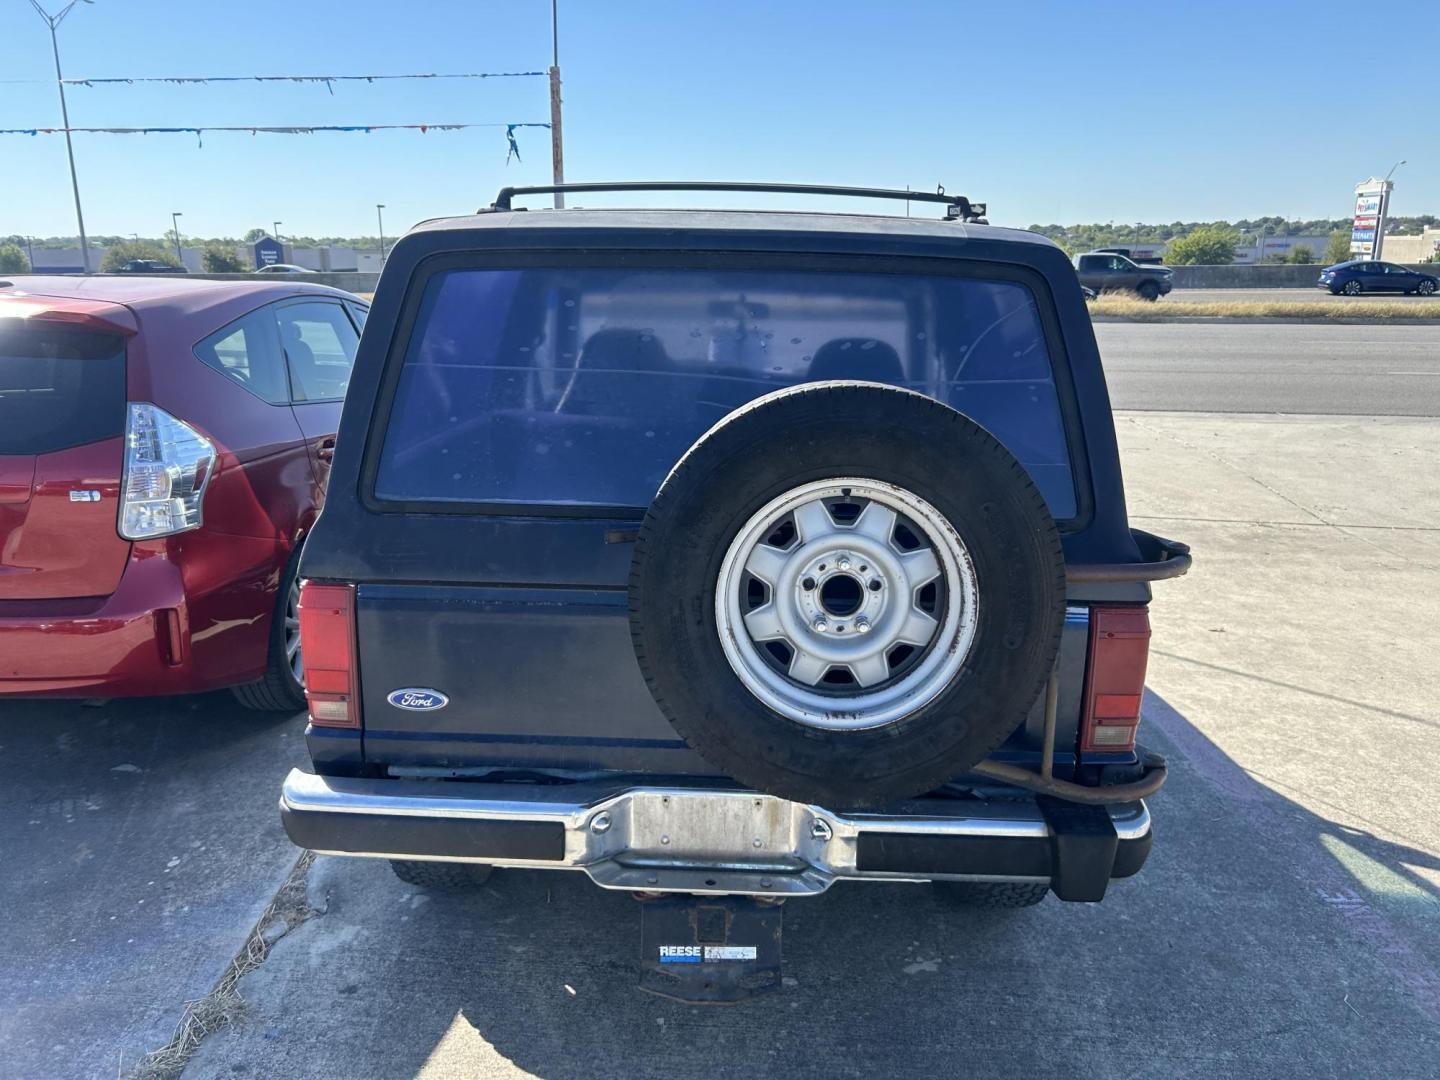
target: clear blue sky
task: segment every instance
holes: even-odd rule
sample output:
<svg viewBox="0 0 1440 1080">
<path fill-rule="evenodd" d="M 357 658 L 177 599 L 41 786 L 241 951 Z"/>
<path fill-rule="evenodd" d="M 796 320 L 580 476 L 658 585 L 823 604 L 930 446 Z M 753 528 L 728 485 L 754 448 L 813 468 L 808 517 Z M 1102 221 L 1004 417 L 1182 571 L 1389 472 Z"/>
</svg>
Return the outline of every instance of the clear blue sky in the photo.
<svg viewBox="0 0 1440 1080">
<path fill-rule="evenodd" d="M 832 0 L 560 0 L 568 178 L 727 178 L 929 187 L 937 183 L 987 201 L 998 224 L 1347 215 L 1353 183 L 1408 158 L 1396 175 L 1395 214 L 1440 212 L 1440 117 L 1433 46 L 1440 20 L 1434 0 L 1395 0 L 1367 9 L 1350 2 L 963 3 Z M 506 164 L 502 129 L 453 133 L 285 136 L 210 134 L 200 149 L 191 135 L 75 136 L 88 231 L 159 235 L 179 209 L 186 234 L 234 234 L 281 219 L 283 233 L 355 235 L 374 232 L 374 203 L 385 202 L 387 233 L 433 215 L 474 210 L 503 185 L 549 179 L 548 132 L 521 131 L 522 164 Z M 60 31 L 66 76 L 401 73 L 545 69 L 550 59 L 549 0 L 348 0 L 102 0 L 77 6 Z M 546 121 L 547 85 L 539 79 L 458 82 L 307 85 L 144 86 L 70 89 L 74 126 Z M 0 136 L 0 233 L 73 234 L 74 218 L 61 136 Z M 0 85 L 0 127 L 60 126 L 46 29 L 26 0 L 0 0 L 0 78 L 43 80 Z M 1336 75 L 1350 64 L 1376 73 L 1353 82 Z M 1351 84 L 1382 86 L 1381 102 Z"/>
</svg>

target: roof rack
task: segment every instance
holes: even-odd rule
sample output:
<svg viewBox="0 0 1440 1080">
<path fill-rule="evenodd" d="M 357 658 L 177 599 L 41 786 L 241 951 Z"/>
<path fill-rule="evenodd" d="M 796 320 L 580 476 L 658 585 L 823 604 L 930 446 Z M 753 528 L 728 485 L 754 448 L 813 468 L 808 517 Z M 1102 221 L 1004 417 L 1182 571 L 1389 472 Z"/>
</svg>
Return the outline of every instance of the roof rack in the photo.
<svg viewBox="0 0 1440 1080">
<path fill-rule="evenodd" d="M 945 204 L 946 219 L 972 223 L 984 223 L 986 204 L 972 202 L 963 195 L 947 195 L 942 187 L 935 192 L 839 186 L 719 181 L 626 181 L 617 182 L 576 183 L 502 188 L 490 208 L 494 211 L 511 211 L 513 197 L 539 194 L 635 191 L 723 191 L 816 195 L 897 200 Z"/>
</svg>

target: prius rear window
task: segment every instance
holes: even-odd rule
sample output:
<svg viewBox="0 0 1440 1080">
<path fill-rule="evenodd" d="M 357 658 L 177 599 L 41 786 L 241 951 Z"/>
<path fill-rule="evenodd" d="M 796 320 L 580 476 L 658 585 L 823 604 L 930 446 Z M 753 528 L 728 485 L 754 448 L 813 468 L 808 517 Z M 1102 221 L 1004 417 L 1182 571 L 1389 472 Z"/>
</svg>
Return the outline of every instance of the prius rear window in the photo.
<svg viewBox="0 0 1440 1080">
<path fill-rule="evenodd" d="M 124 339 L 114 334 L 5 324 L 11 320 L 0 320 L 0 454 L 42 454 L 119 437 L 124 433 L 126 397 Z"/>
<path fill-rule="evenodd" d="M 444 271 L 429 280 L 405 355 L 378 464 L 374 494 L 381 501 L 528 505 L 644 508 L 674 464 L 700 435 L 735 408 L 776 389 L 819 379 L 862 379 L 909 387 L 946 402 L 985 426 L 1025 465 L 1058 520 L 1076 514 L 1075 486 L 1060 403 L 1035 297 L 1022 284 L 962 277 L 796 271 L 546 268 Z"/>
</svg>

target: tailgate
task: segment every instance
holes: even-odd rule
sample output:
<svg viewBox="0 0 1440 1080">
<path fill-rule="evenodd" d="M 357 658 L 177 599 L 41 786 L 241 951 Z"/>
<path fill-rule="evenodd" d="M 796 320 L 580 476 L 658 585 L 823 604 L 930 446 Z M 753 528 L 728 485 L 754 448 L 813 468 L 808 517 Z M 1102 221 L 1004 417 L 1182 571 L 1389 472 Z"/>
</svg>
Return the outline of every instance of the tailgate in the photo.
<svg viewBox="0 0 1440 1080">
<path fill-rule="evenodd" d="M 412 585 L 361 585 L 357 595 L 358 648 L 366 759 L 378 763 L 452 768 L 503 767 L 650 772 L 674 775 L 714 774 L 715 770 L 682 741 L 655 705 L 633 656 L 625 592 L 576 588 L 519 588 Z M 406 689 L 433 692 L 434 698 L 405 698 Z"/>
</svg>

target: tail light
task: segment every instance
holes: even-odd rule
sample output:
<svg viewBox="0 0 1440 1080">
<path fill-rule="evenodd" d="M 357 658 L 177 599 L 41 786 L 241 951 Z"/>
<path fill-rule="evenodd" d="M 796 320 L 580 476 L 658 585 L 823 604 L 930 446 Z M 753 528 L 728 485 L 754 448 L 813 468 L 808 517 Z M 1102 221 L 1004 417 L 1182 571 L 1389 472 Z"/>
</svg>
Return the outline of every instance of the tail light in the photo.
<svg viewBox="0 0 1440 1080">
<path fill-rule="evenodd" d="M 361 726 L 356 673 L 354 585 L 328 585 L 305 582 L 302 586 L 298 610 L 307 699 L 311 723 L 316 726 L 357 729 Z"/>
<path fill-rule="evenodd" d="M 1096 607 L 1091 609 L 1089 653 L 1081 729 L 1080 751 L 1133 751 L 1140 717 L 1151 632 L 1146 607 Z"/>
<path fill-rule="evenodd" d="M 166 536 L 200 527 L 202 520 L 202 498 L 215 461 L 215 446 L 188 425 L 150 403 L 133 402 L 128 405 L 125 439 L 125 453 L 118 530 L 123 539 L 140 540 Z"/>
</svg>

